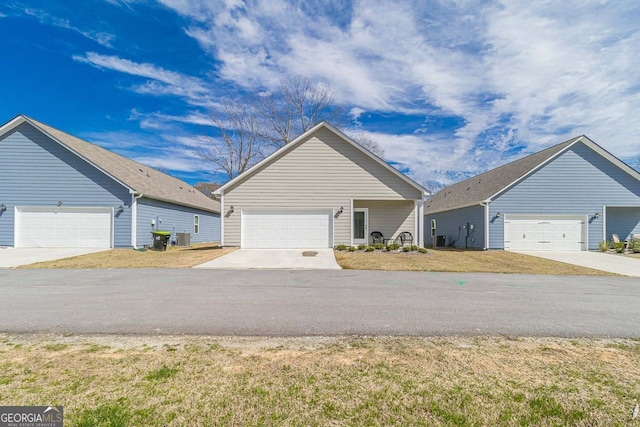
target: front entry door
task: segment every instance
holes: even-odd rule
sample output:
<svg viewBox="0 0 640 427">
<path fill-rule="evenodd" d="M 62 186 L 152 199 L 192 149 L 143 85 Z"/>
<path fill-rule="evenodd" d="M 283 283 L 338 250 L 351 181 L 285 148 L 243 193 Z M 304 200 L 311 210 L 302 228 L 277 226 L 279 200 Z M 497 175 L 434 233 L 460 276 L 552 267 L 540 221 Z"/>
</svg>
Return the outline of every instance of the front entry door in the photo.
<svg viewBox="0 0 640 427">
<path fill-rule="evenodd" d="M 353 211 L 353 222 L 352 226 L 353 234 L 353 245 L 364 244 L 368 244 L 368 208 L 355 208 Z"/>
</svg>

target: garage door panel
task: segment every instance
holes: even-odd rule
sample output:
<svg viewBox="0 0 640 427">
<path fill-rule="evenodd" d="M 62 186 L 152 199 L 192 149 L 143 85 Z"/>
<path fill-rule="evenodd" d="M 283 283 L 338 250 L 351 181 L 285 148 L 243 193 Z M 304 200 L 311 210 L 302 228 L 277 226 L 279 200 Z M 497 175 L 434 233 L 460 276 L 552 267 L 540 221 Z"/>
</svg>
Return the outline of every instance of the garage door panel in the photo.
<svg viewBox="0 0 640 427">
<path fill-rule="evenodd" d="M 243 239 L 243 248 L 309 248 L 330 247 L 329 213 L 324 214 L 316 212 L 275 213 L 243 213 L 242 235 Z M 260 230 L 261 224 L 264 224 L 264 229 Z"/>
<path fill-rule="evenodd" d="M 16 246 L 21 247 L 80 247 L 107 248 L 111 247 L 112 237 L 112 208 L 74 208 L 60 207 L 56 208 L 44 207 L 18 207 L 16 222 Z"/>
<path fill-rule="evenodd" d="M 587 250 L 583 235 L 586 236 L 586 222 L 582 219 L 574 218 L 560 219 L 554 218 L 550 219 L 542 218 L 511 218 L 506 214 L 504 226 L 504 246 L 505 250 L 528 251 L 550 251 L 554 250 L 571 251 Z"/>
</svg>

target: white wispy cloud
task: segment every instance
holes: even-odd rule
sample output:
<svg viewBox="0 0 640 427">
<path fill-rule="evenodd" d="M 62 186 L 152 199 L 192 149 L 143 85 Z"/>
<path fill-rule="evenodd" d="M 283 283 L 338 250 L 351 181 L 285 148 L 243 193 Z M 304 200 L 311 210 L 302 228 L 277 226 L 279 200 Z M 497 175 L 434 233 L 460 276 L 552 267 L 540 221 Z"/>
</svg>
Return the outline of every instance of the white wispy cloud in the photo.
<svg viewBox="0 0 640 427">
<path fill-rule="evenodd" d="M 133 109 L 130 115 L 130 120 L 135 120 L 139 122 L 141 127 L 147 129 L 174 129 L 176 124 L 177 123 L 192 124 L 210 127 L 214 126 L 211 116 L 209 114 L 198 111 L 190 111 L 183 115 L 172 115 L 155 112 L 151 113 L 146 113 Z"/>
<path fill-rule="evenodd" d="M 640 5 L 630 2 L 572 1 L 567 2 L 510 0 L 488 2 L 398 2 L 394 0 L 360 1 L 349 3 L 341 13 L 333 13 L 322 1 L 306 9 L 302 3 L 277 0 L 217 3 L 204 1 L 160 0 L 163 4 L 192 21 L 184 32 L 198 41 L 203 50 L 220 62 L 219 77 L 250 90 L 274 87 L 285 74 L 299 73 L 329 83 L 358 116 L 365 110 L 400 113 L 452 115 L 465 123 L 445 137 L 427 132 L 416 136 L 378 136 L 389 160 L 407 165 L 415 175 L 441 175 L 443 164 L 450 169 L 451 175 L 471 173 L 512 159 L 511 149 L 518 146 L 528 153 L 578 134 L 586 134 L 620 157 L 640 156 L 640 123 L 633 114 L 640 109 L 640 38 Z M 420 164 L 405 161 L 423 155 L 433 156 Z"/>
<path fill-rule="evenodd" d="M 67 19 L 56 17 L 41 9 L 25 8 L 23 11 L 25 14 L 34 18 L 41 23 L 47 25 L 51 25 L 73 31 L 78 33 L 89 39 L 94 41 L 103 46 L 108 47 L 112 47 L 112 41 L 116 38 L 113 34 L 103 31 L 98 31 L 87 29 L 83 29 L 74 25 Z"/>
<path fill-rule="evenodd" d="M 140 63 L 116 56 L 99 54 L 94 52 L 88 52 L 84 55 L 74 55 L 73 60 L 89 64 L 97 68 L 116 71 L 134 76 L 150 79 L 140 84 L 133 85 L 132 89 L 139 93 L 157 96 L 162 95 L 172 95 L 185 98 L 190 104 L 206 106 L 212 104 L 210 90 L 201 79 L 165 69 L 150 63 Z"/>
</svg>

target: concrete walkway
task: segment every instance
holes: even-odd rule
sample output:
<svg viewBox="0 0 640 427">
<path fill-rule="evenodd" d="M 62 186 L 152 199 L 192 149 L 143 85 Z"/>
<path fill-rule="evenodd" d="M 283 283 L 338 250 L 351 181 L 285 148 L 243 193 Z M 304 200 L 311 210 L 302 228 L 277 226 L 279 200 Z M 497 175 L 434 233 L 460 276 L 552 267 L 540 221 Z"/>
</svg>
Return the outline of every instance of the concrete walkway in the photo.
<svg viewBox="0 0 640 427">
<path fill-rule="evenodd" d="M 0 268 L 11 268 L 38 262 L 51 261 L 59 259 L 82 255 L 109 250 L 102 248 L 56 248 L 0 248 Z"/>
<path fill-rule="evenodd" d="M 317 269 L 340 270 L 341 268 L 337 263 L 332 249 L 322 248 L 324 249 L 241 249 L 203 264 L 193 267 L 201 269 Z M 306 256 L 302 253 L 316 253 L 316 256 Z"/>
<path fill-rule="evenodd" d="M 628 257 L 621 255 L 598 252 L 584 251 L 522 251 L 523 254 L 586 267 L 609 272 L 635 277 L 640 277 L 640 259 Z"/>
</svg>

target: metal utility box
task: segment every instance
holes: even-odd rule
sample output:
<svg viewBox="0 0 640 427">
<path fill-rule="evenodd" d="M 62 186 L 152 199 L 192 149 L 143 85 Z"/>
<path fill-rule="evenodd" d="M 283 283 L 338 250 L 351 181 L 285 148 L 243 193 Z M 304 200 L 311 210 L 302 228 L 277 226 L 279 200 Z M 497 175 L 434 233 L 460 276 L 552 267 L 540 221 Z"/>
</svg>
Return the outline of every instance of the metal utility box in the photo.
<svg viewBox="0 0 640 427">
<path fill-rule="evenodd" d="M 190 247 L 190 240 L 191 236 L 190 233 L 176 233 L 177 246 L 186 247 Z"/>
<path fill-rule="evenodd" d="M 435 247 L 445 247 L 446 241 L 446 236 L 444 235 L 437 235 L 436 238 Z"/>
</svg>

